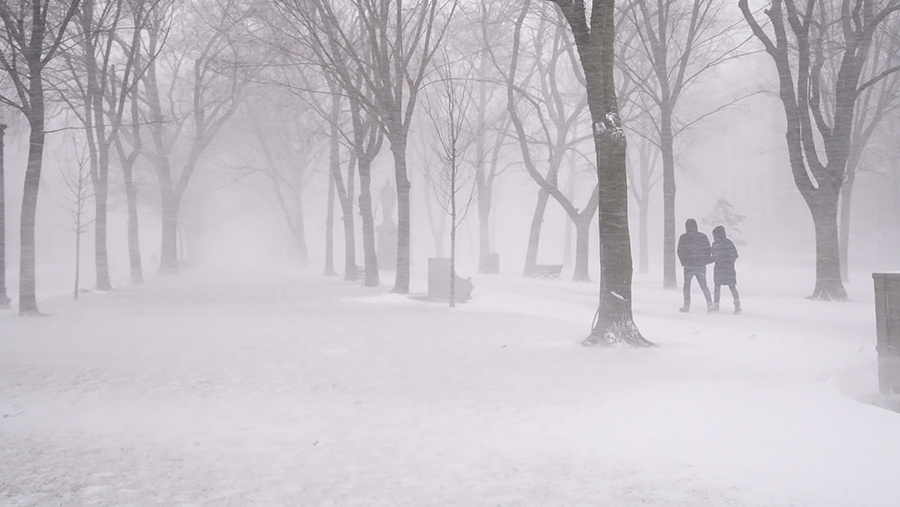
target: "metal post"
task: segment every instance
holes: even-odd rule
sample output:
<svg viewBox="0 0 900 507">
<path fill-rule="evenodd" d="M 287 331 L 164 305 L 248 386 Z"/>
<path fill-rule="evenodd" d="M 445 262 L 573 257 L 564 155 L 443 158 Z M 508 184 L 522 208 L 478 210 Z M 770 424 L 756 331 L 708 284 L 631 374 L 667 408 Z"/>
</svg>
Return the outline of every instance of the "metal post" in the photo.
<svg viewBox="0 0 900 507">
<path fill-rule="evenodd" d="M 5 198 L 4 175 L 4 133 L 7 125 L 0 123 L 0 308 L 9 308 L 11 301 L 7 295 L 6 290 L 6 254 L 5 218 Z"/>
</svg>

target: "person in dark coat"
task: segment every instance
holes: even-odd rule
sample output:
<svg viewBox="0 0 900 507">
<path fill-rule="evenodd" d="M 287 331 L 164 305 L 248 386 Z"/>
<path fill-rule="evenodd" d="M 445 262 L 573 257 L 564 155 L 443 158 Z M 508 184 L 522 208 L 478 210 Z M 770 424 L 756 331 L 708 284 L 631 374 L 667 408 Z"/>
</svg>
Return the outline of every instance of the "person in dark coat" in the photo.
<svg viewBox="0 0 900 507">
<path fill-rule="evenodd" d="M 741 313 L 741 305 L 738 291 L 736 287 L 736 275 L 735 262 L 738 257 L 738 252 L 733 242 L 727 238 L 725 229 L 721 224 L 713 229 L 712 233 L 714 241 L 711 247 L 711 251 L 714 262 L 714 301 L 713 306 L 715 311 L 718 311 L 721 291 L 721 286 L 728 286 L 732 294 L 734 302 L 734 313 Z"/>
<path fill-rule="evenodd" d="M 698 231 L 696 219 L 690 218 L 685 223 L 686 232 L 680 236 L 677 247 L 677 254 L 684 271 L 684 283 L 683 287 L 684 305 L 679 311 L 684 312 L 689 312 L 691 299 L 691 286 L 692 280 L 695 276 L 707 302 L 708 311 L 713 311 L 713 303 L 707 283 L 706 272 L 706 265 L 712 262 L 711 249 L 708 237 L 703 233 Z"/>
</svg>

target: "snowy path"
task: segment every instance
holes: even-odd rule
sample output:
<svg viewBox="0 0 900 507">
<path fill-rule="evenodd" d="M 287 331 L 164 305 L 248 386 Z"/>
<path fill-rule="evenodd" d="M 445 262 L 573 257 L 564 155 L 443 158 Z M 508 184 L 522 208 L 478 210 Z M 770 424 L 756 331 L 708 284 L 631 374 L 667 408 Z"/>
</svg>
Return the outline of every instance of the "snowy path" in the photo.
<svg viewBox="0 0 900 507">
<path fill-rule="evenodd" d="M 677 314 L 676 294 L 638 284 L 635 308 L 642 331 L 661 346 L 653 350 L 587 349 L 577 346 L 589 326 L 596 297 L 595 284 L 498 278 L 476 279 L 476 298 L 455 310 L 313 275 L 233 276 L 217 282 L 198 274 L 103 294 L 87 294 L 81 301 L 49 300 L 41 308 L 51 316 L 33 319 L 0 314 L 0 505 L 560 505 L 895 505 L 900 495 L 900 415 L 847 397 L 874 397 L 874 326 L 870 301 L 830 305 L 774 294 L 754 299 L 745 315 Z"/>
</svg>

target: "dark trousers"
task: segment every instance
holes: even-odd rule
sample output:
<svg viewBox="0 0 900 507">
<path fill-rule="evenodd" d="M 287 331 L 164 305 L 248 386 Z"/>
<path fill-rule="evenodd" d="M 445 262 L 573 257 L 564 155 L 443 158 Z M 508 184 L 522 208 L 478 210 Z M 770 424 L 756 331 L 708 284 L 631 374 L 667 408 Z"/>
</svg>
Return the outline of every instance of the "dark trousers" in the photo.
<svg viewBox="0 0 900 507">
<path fill-rule="evenodd" d="M 706 275 L 707 269 L 705 265 L 703 266 L 690 267 L 686 266 L 684 268 L 684 284 L 683 288 L 684 302 L 684 307 L 690 307 L 691 295 L 691 286 L 692 280 L 695 276 L 699 285 L 704 295 L 708 306 L 712 306 L 712 300 L 707 283 Z"/>
<path fill-rule="evenodd" d="M 735 284 L 730 284 L 726 286 L 728 286 L 735 302 L 740 301 L 739 294 Z M 717 305 L 720 301 L 720 297 L 722 284 L 715 284 L 714 291 L 714 301 Z"/>
</svg>

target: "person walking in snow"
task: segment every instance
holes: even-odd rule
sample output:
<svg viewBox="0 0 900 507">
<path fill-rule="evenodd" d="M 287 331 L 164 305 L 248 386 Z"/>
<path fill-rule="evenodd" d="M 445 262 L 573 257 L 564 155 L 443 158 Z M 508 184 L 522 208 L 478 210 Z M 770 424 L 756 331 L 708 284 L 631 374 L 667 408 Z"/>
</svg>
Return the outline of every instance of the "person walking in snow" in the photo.
<svg viewBox="0 0 900 507">
<path fill-rule="evenodd" d="M 738 252 L 733 242 L 727 238 L 725 228 L 721 224 L 712 230 L 714 240 L 711 247 L 711 253 L 714 260 L 714 298 L 713 307 L 714 311 L 718 311 L 720 298 L 721 288 L 724 285 L 729 287 L 734 301 L 734 314 L 741 313 L 741 304 L 738 291 L 736 287 L 736 275 L 735 262 L 738 257 Z"/>
<path fill-rule="evenodd" d="M 698 231 L 696 219 L 688 218 L 685 224 L 686 232 L 680 236 L 677 247 L 677 254 L 684 271 L 684 281 L 683 290 L 684 304 L 680 311 L 685 313 L 690 311 L 692 278 L 696 277 L 707 303 L 708 312 L 713 312 L 713 303 L 707 283 L 706 272 L 706 265 L 712 262 L 711 249 L 708 237 L 703 233 Z"/>
</svg>

